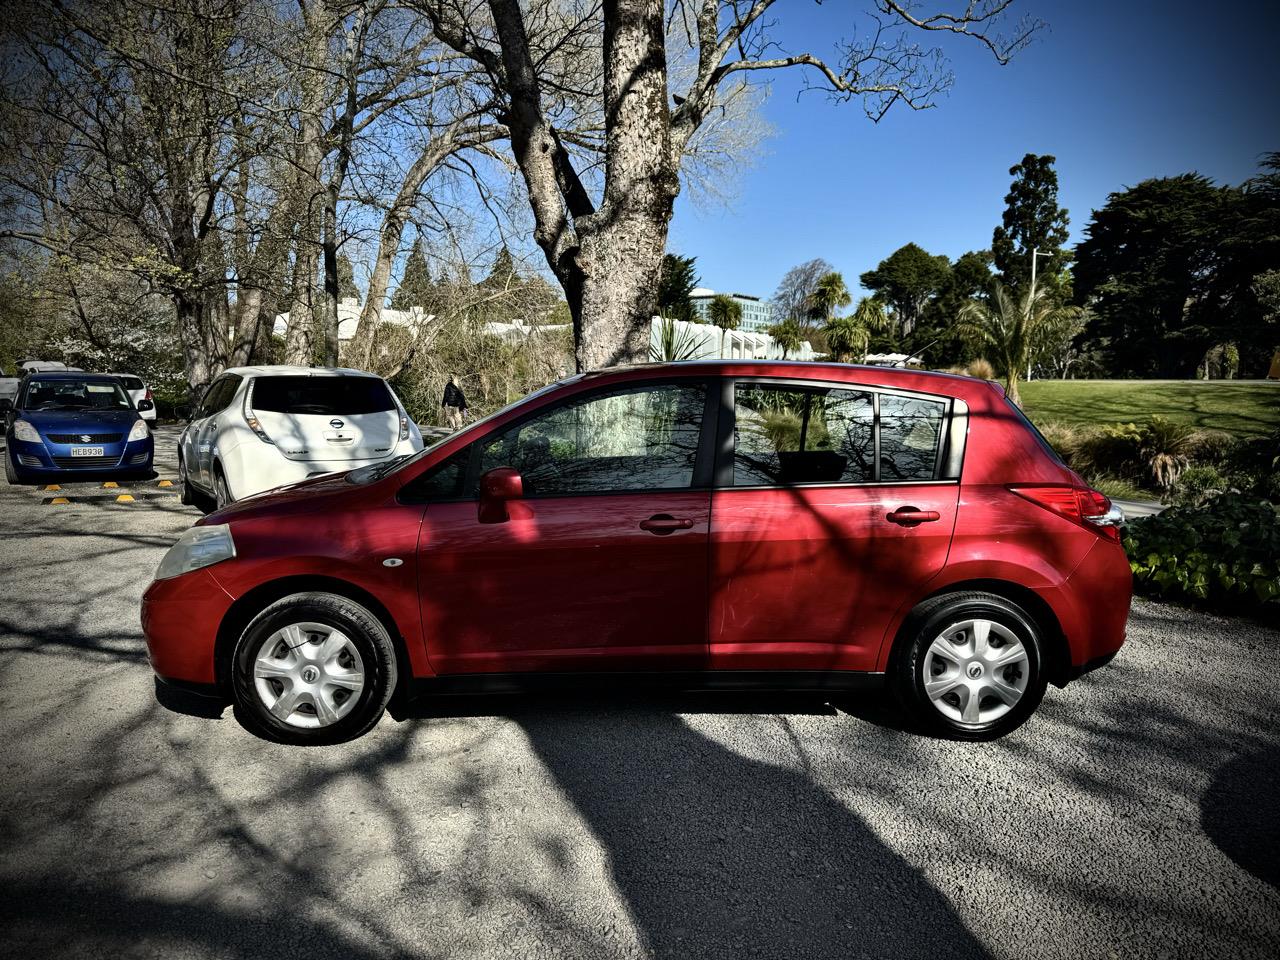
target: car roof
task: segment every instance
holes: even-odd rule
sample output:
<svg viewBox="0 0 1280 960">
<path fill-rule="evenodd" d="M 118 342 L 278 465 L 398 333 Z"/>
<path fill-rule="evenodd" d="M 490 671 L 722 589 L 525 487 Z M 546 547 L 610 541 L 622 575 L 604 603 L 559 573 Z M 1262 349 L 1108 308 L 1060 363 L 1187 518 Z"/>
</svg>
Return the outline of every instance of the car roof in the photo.
<svg viewBox="0 0 1280 960">
<path fill-rule="evenodd" d="M 234 374 L 242 377 L 272 375 L 283 376 L 360 376 L 380 379 L 376 374 L 352 368 L 328 367 L 310 367 L 295 365 L 257 365 L 227 368 L 222 374 Z"/>
<path fill-rule="evenodd" d="M 931 389 L 950 395 L 962 396 L 975 390 L 984 391 L 1001 388 L 993 382 L 963 375 L 907 368 L 828 362 L 717 358 L 663 363 L 650 363 L 607 368 L 582 374 L 584 381 L 616 377 L 624 379 L 630 374 L 647 378 L 666 373 L 687 377 L 694 370 L 717 376 L 790 378 L 805 380 L 849 380 L 871 386 L 896 387 L 927 392 Z"/>
</svg>

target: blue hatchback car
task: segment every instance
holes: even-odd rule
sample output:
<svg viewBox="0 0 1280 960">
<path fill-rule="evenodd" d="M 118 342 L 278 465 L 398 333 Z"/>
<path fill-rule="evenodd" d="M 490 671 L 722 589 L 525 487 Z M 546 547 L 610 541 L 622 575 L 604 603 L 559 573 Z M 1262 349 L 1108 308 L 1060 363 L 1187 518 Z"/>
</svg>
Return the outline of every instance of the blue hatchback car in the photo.
<svg viewBox="0 0 1280 960">
<path fill-rule="evenodd" d="M 153 442 L 150 430 L 118 378 L 106 375 L 71 372 L 30 374 L 22 381 L 13 404 L 0 400 L 5 418 L 5 472 L 9 483 L 75 480 L 77 475 L 150 476 L 152 468 Z"/>
</svg>

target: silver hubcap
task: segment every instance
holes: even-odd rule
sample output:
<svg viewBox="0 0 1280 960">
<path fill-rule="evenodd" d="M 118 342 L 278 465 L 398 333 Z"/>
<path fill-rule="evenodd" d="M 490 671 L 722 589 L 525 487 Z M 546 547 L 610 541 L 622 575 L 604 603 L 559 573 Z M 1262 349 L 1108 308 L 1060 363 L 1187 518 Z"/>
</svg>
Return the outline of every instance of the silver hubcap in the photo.
<svg viewBox="0 0 1280 960">
<path fill-rule="evenodd" d="M 936 709 L 952 720 L 965 725 L 978 726 L 998 719 L 1006 714 L 1022 699 L 1029 681 L 1029 662 L 1025 646 L 1012 631 L 1000 624 L 986 619 L 972 619 L 951 624 L 931 643 L 924 658 L 923 671 L 926 693 Z"/>
<path fill-rule="evenodd" d="M 337 722 L 353 709 L 365 682 L 363 662 L 352 641 L 344 634 L 332 627 L 316 623 L 305 622 L 286 626 L 272 634 L 261 647 L 253 668 L 255 689 L 262 703 L 276 718 L 292 726 L 304 728 L 319 728 Z"/>
</svg>

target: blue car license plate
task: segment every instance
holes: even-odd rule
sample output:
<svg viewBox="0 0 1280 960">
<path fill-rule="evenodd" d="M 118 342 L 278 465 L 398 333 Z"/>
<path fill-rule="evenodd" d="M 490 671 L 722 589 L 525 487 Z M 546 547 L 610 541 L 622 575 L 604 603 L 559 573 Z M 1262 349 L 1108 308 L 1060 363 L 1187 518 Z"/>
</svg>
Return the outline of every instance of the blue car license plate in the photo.
<svg viewBox="0 0 1280 960">
<path fill-rule="evenodd" d="M 72 447 L 71 452 L 72 457 L 100 457 L 104 456 L 104 448 L 100 446 L 92 447 Z"/>
</svg>

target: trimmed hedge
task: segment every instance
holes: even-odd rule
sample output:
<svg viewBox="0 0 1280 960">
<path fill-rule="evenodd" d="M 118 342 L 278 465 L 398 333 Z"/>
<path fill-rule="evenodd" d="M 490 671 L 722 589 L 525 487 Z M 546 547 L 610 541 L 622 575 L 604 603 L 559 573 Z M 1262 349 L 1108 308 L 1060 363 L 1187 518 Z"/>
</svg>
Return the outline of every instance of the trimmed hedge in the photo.
<svg viewBox="0 0 1280 960">
<path fill-rule="evenodd" d="M 1124 542 L 1138 589 L 1186 601 L 1239 610 L 1242 605 L 1258 607 L 1270 615 L 1280 614 L 1280 506 L 1259 498 L 1233 492 L 1216 496 L 1197 506 L 1175 506 L 1158 515 L 1136 519 L 1127 526 Z"/>
</svg>

